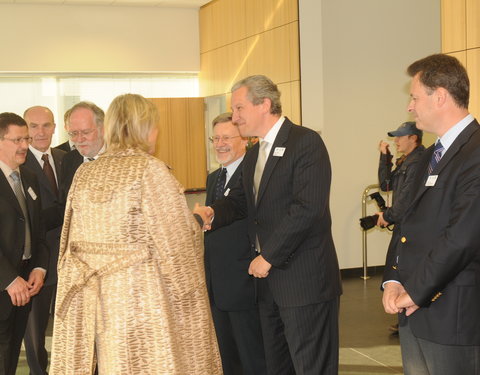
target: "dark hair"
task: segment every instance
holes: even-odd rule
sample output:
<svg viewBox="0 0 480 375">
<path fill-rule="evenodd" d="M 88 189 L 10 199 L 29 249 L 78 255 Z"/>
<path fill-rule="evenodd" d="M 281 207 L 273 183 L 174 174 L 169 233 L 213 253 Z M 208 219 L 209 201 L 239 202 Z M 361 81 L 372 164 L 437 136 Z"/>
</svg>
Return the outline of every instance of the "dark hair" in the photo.
<svg viewBox="0 0 480 375">
<path fill-rule="evenodd" d="M 455 57 L 443 54 L 435 54 L 416 61 L 409 66 L 407 70 L 408 74 L 412 77 L 419 75 L 419 81 L 431 92 L 440 87 L 446 89 L 453 98 L 456 104 L 462 108 L 468 108 L 469 102 L 469 89 L 470 85 L 468 75 L 465 68 Z"/>
<path fill-rule="evenodd" d="M 23 126 L 27 126 L 27 124 L 24 119 L 20 116 L 14 113 L 6 112 L 2 113 L 0 113 L 0 137 L 2 137 L 8 132 L 8 128 L 10 125 Z"/>
</svg>

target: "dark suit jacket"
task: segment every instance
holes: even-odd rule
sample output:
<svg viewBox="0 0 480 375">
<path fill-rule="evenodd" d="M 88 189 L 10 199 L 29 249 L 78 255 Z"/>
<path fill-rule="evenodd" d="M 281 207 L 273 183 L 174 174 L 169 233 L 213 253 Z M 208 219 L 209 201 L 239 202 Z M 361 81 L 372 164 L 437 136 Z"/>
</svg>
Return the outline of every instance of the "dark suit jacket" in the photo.
<svg viewBox="0 0 480 375">
<path fill-rule="evenodd" d="M 67 153 L 71 151 L 72 149 L 70 147 L 69 141 L 67 141 L 53 148 L 58 149 L 64 151 Z"/>
<path fill-rule="evenodd" d="M 251 244 L 255 244 L 255 236 L 258 235 L 263 257 L 273 266 L 266 279 L 276 303 L 281 306 L 300 306 L 332 300 L 341 294 L 341 287 L 338 263 L 331 233 L 331 220 L 329 206 L 331 171 L 328 154 L 324 144 L 319 135 L 310 129 L 295 125 L 286 118 L 273 145 L 262 176 L 256 204 L 253 189 L 253 180 L 259 147 L 257 143 L 244 158 L 241 183 L 231 191 L 229 196 L 212 205 L 215 211 L 213 230 L 246 215 L 248 216 L 249 236 Z M 274 151 L 284 149 L 283 156 L 275 156 Z"/>
<path fill-rule="evenodd" d="M 46 239 L 50 253 L 48 271 L 47 276 L 45 281 L 45 285 L 54 285 L 57 281 L 57 267 L 59 243 L 61 231 L 61 225 L 57 226 L 51 229 L 49 223 L 54 222 L 58 222 L 58 218 L 54 218 L 50 217 L 50 212 L 49 208 L 59 204 L 58 200 L 53 191 L 50 183 L 38 161 L 30 150 L 29 150 L 27 154 L 26 162 L 23 164 L 34 172 L 38 180 L 40 188 L 40 193 L 44 218 L 43 216 L 47 228 Z M 54 166 L 57 178 L 57 184 L 59 184 L 61 177 L 61 168 L 63 157 L 67 153 L 59 149 L 52 148 L 51 150 L 54 161 Z"/>
<path fill-rule="evenodd" d="M 73 181 L 73 178 L 78 168 L 84 161 L 83 156 L 76 150 L 72 150 L 65 155 L 62 163 L 61 174 L 61 178 L 59 186 L 59 196 L 60 202 L 65 203 L 67 198 L 70 187 Z"/>
<path fill-rule="evenodd" d="M 219 229 L 205 234 L 205 264 L 207 285 L 210 296 L 218 308 L 225 311 L 237 311 L 255 308 L 255 294 L 253 277 L 248 274 L 248 269 L 253 256 L 248 234 L 248 226 L 247 219 L 242 219 Z M 212 205 L 217 178 L 221 170 L 220 168 L 207 176 L 207 188 L 206 205 Z M 225 188 L 232 189 L 237 183 L 241 175 L 243 161 L 237 168 Z"/>
<path fill-rule="evenodd" d="M 0 319 L 5 319 L 9 314 L 13 305 L 9 296 L 5 289 L 20 273 L 25 239 L 25 219 L 22 210 L 14 193 L 5 175 L 0 170 Z M 45 239 L 45 234 L 41 217 L 41 201 L 39 184 L 34 174 L 26 167 L 22 165 L 20 169 L 21 178 L 26 198 L 27 207 L 29 214 L 31 232 L 32 256 L 30 264 L 30 268 L 41 267 L 48 271 L 48 251 Z M 35 201 L 29 191 L 30 188 L 36 196 Z"/>
<path fill-rule="evenodd" d="M 394 255 L 386 256 L 390 263 L 385 266 L 384 280 L 397 280 L 401 282 L 413 300 L 421 308 L 408 318 L 414 336 L 445 345 L 480 345 L 480 164 L 480 128 L 478 122 L 474 121 L 462 131 L 434 169 L 432 175 L 438 176 L 434 186 L 425 186 L 427 168 L 434 148 L 433 144 L 425 153 L 418 165 L 415 183 L 416 189 L 413 201 L 401 221 L 401 233 L 396 246 L 391 246 L 389 251 L 395 251 Z M 402 325 L 404 317 L 400 316 Z"/>
</svg>

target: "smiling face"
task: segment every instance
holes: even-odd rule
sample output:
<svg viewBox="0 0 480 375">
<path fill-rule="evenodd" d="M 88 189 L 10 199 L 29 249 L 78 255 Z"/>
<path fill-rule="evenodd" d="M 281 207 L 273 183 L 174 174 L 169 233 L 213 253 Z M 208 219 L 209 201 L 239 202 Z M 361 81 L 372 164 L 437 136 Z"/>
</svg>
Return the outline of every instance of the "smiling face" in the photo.
<svg viewBox="0 0 480 375">
<path fill-rule="evenodd" d="M 265 113 L 265 105 L 263 104 L 254 105 L 248 98 L 248 89 L 246 86 L 242 86 L 233 92 L 231 98 L 232 120 L 233 124 L 237 126 L 240 133 L 243 137 L 258 136 L 265 136 L 261 133 L 263 122 L 263 117 Z"/>
<path fill-rule="evenodd" d="M 213 139 L 215 140 L 213 144 L 215 150 L 217 162 L 225 166 L 227 166 L 244 155 L 247 142 L 247 140 L 241 137 L 239 130 L 231 121 L 218 123 L 213 127 Z"/>
<path fill-rule="evenodd" d="M 13 170 L 17 168 L 25 162 L 29 144 L 27 141 L 29 137 L 28 128 L 27 126 L 21 126 L 12 124 L 7 127 L 7 130 L 0 140 L 0 159 Z M 13 140 L 20 140 L 17 145 Z"/>
<path fill-rule="evenodd" d="M 33 107 L 26 112 L 25 117 L 25 121 L 27 122 L 29 134 L 32 139 L 32 147 L 42 152 L 47 151 L 51 144 L 53 135 L 55 130 L 55 125 L 52 113 L 47 109 L 43 107 Z"/>
</svg>

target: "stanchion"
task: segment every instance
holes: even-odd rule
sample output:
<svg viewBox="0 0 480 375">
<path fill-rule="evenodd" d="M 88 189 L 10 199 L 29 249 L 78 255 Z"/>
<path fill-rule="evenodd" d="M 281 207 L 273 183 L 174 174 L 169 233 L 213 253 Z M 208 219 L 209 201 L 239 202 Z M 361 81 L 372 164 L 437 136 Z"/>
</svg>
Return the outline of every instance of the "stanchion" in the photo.
<svg viewBox="0 0 480 375">
<path fill-rule="evenodd" d="M 363 276 L 360 277 L 364 280 L 369 279 L 367 267 L 368 267 L 367 262 L 367 231 L 362 229 L 362 249 L 363 271 Z M 367 198 L 369 195 L 370 190 L 379 188 L 379 184 L 373 184 L 367 186 L 364 190 L 362 197 L 362 218 L 367 216 L 366 209 Z"/>
</svg>

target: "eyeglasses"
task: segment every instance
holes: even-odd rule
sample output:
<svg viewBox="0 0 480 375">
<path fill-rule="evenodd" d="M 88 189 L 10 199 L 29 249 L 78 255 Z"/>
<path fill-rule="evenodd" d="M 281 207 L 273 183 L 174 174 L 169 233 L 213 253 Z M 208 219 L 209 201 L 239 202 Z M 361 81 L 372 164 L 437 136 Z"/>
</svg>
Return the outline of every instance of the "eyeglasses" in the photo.
<svg viewBox="0 0 480 375">
<path fill-rule="evenodd" d="M 241 136 L 225 136 L 219 137 L 221 136 L 216 136 L 214 137 L 209 137 L 209 141 L 214 144 L 219 143 L 220 139 L 221 140 L 225 143 L 229 142 L 231 139 L 236 138 Z"/>
<path fill-rule="evenodd" d="M 87 136 L 96 130 L 97 129 L 89 129 L 87 130 L 82 130 L 78 131 L 68 132 L 67 133 L 71 139 L 78 137 L 80 135 L 84 136 L 85 137 Z"/>
<path fill-rule="evenodd" d="M 25 142 L 28 144 L 30 144 L 32 141 L 32 137 L 23 137 L 13 138 L 15 139 L 10 138 L 2 137 L 2 139 L 8 140 L 14 143 L 15 145 L 19 145 L 20 143 Z"/>
</svg>

